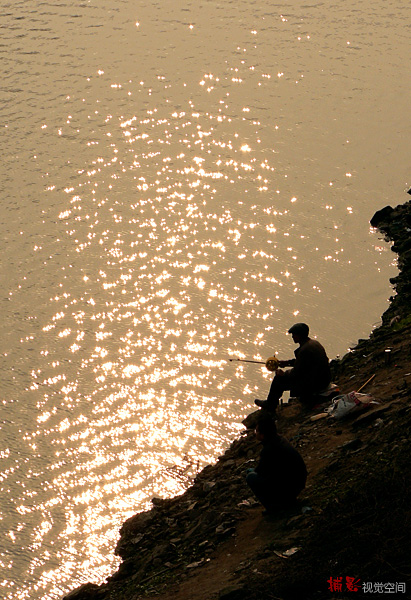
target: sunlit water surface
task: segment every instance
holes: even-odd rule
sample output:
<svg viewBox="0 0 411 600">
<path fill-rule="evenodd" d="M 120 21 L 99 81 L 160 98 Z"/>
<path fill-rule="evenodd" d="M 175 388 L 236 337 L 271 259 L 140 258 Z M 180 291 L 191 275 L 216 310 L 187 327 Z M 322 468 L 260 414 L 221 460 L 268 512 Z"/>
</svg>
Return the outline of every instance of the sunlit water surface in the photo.
<svg viewBox="0 0 411 600">
<path fill-rule="evenodd" d="M 113 550 L 121 523 L 133 513 L 148 507 L 153 496 L 180 494 L 197 470 L 214 459 L 241 430 L 241 420 L 267 391 L 271 375 L 258 365 L 228 362 L 229 357 L 264 359 L 276 352 L 288 358 L 294 348 L 285 331 L 295 320 L 307 321 L 333 358 L 375 327 L 391 293 L 388 280 L 396 271 L 390 248 L 367 223 L 377 208 L 400 202 L 406 185 L 409 138 L 409 11 L 407 2 L 274 3 L 248 1 L 195 3 L 166 0 L 140 5 L 130 0 L 15 1 L 2 2 L 0 55 L 2 64 L 1 117 L 1 258 L 2 296 L 1 343 L 1 437 L 0 456 L 2 597 L 8 600 L 57 598 L 83 581 L 101 582 L 116 566 Z"/>
</svg>

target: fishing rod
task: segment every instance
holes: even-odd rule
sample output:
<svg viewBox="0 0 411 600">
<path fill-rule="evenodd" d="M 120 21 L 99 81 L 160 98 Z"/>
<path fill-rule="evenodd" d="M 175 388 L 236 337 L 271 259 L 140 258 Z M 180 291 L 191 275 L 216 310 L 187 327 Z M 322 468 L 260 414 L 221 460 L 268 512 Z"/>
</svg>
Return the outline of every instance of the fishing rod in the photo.
<svg viewBox="0 0 411 600">
<path fill-rule="evenodd" d="M 238 358 L 231 358 L 219 359 L 219 361 L 240 362 L 250 363 L 257 364 L 261 364 L 265 365 L 266 369 L 271 372 L 275 371 L 279 368 L 280 364 L 279 359 L 275 356 L 271 356 L 265 361 L 244 359 Z M 191 360 L 196 360 L 207 361 L 207 358 L 197 357 L 191 357 Z M 179 358 L 175 356 L 174 360 L 179 360 Z"/>
<path fill-rule="evenodd" d="M 279 361 L 276 356 L 271 356 L 273 357 L 270 357 L 265 361 L 252 360 L 236 358 L 228 359 L 231 362 L 242 362 L 258 364 L 263 364 L 266 366 L 267 370 L 272 372 L 277 370 L 279 367 Z"/>
<path fill-rule="evenodd" d="M 250 360 L 237 358 L 233 358 L 235 359 L 227 359 L 231 362 L 237 361 L 242 362 L 260 364 L 265 364 L 265 361 Z"/>
</svg>

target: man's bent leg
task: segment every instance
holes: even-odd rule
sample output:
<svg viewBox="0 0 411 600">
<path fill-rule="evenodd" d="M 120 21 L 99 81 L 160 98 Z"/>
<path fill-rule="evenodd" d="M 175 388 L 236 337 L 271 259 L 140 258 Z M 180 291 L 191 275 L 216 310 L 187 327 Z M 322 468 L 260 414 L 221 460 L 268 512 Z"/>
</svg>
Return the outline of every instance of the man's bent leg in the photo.
<svg viewBox="0 0 411 600">
<path fill-rule="evenodd" d="M 292 506 L 296 500 L 296 494 L 289 491 L 278 489 L 278 486 L 273 485 L 273 481 L 268 481 L 264 478 L 254 471 L 250 471 L 246 477 L 246 481 L 249 486 L 257 498 L 264 507 L 267 512 L 271 513 Z"/>
<path fill-rule="evenodd" d="M 264 478 L 262 478 L 256 471 L 252 471 L 247 474 L 246 478 L 246 482 L 262 505 L 268 510 L 271 510 L 274 504 L 274 498 L 272 493 L 271 486 L 268 486 Z"/>
<path fill-rule="evenodd" d="M 271 384 L 269 393 L 267 397 L 267 409 L 275 410 L 279 403 L 279 399 L 281 398 L 284 391 L 291 389 L 292 383 L 288 373 L 283 373 L 285 374 L 275 376 Z"/>
</svg>

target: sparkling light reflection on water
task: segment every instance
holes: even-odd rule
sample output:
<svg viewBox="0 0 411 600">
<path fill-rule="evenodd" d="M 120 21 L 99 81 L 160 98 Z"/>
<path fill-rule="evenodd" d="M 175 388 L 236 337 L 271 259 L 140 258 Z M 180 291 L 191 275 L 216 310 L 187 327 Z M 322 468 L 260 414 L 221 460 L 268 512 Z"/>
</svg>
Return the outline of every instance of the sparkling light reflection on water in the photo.
<svg viewBox="0 0 411 600">
<path fill-rule="evenodd" d="M 270 375 L 255 366 L 229 364 L 226 359 L 233 356 L 264 358 L 277 351 L 288 356 L 293 348 L 283 333 L 296 318 L 307 320 L 333 357 L 370 330 L 384 307 L 390 273 L 388 249 L 366 225 L 374 210 L 391 201 L 392 184 L 403 186 L 407 140 L 403 128 L 407 104 L 401 69 L 407 41 L 404 16 L 385 2 L 374 4 L 370 31 L 363 31 L 367 10 L 346 2 L 327 11 L 294 3 L 286 16 L 280 7 L 271 13 L 247 0 L 225 5 L 210 3 L 205 7 L 164 2 L 136 10 L 132 2 L 101 3 L 11 4 L 5 9 L 3 57 L 8 57 L 1 113 L 5 131 L 2 176 L 2 274 L 3 278 L 1 464 L 3 587 L 6 599 L 55 598 L 84 580 L 100 581 L 113 569 L 113 549 L 120 524 L 131 514 L 148 506 L 151 496 L 179 494 L 198 468 L 213 460 L 240 428 L 241 419 L 267 390 Z"/>
</svg>

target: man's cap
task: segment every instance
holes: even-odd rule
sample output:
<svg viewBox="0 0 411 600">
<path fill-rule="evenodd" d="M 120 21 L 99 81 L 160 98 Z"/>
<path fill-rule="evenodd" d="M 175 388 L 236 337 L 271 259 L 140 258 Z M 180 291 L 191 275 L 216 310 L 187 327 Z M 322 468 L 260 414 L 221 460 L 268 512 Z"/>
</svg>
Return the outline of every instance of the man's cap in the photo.
<svg viewBox="0 0 411 600">
<path fill-rule="evenodd" d="M 295 334 L 300 335 L 306 337 L 308 337 L 309 333 L 309 328 L 307 324 L 303 323 L 295 323 L 288 331 L 289 334 Z"/>
</svg>

